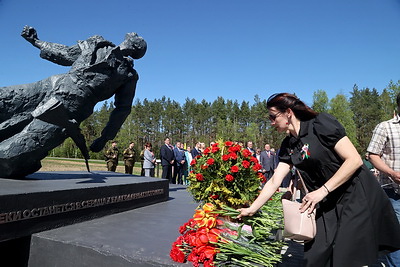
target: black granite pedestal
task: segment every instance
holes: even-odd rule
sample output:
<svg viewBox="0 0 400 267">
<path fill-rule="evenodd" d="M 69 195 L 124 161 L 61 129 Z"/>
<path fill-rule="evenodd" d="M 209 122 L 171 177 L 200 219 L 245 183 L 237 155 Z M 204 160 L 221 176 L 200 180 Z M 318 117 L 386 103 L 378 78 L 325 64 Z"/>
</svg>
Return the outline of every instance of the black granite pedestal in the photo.
<svg viewBox="0 0 400 267">
<path fill-rule="evenodd" d="M 12 266 L 26 266 L 29 253 L 30 243 L 32 234 L 97 218 L 168 200 L 169 196 L 168 180 L 162 179 L 129 175 L 111 172 L 37 172 L 22 180 L 0 179 L 0 257 L 4 260 L 8 259 L 15 262 Z"/>
</svg>

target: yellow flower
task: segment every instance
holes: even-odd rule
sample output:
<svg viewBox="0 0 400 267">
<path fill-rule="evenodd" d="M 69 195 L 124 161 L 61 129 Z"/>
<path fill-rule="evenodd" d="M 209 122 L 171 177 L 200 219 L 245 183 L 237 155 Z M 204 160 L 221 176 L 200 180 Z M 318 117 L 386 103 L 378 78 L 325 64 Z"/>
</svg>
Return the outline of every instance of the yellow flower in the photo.
<svg viewBox="0 0 400 267">
<path fill-rule="evenodd" d="M 211 203 L 207 203 L 203 205 L 203 209 L 205 213 L 208 213 L 214 211 L 215 209 L 214 205 Z"/>
<path fill-rule="evenodd" d="M 206 216 L 205 212 L 203 210 L 197 209 L 194 214 L 193 217 L 195 221 L 199 221 L 203 220 Z"/>
<path fill-rule="evenodd" d="M 210 229 L 216 226 L 216 218 L 212 217 L 208 217 L 204 218 L 198 223 L 199 227 L 205 227 L 209 229 Z"/>
</svg>

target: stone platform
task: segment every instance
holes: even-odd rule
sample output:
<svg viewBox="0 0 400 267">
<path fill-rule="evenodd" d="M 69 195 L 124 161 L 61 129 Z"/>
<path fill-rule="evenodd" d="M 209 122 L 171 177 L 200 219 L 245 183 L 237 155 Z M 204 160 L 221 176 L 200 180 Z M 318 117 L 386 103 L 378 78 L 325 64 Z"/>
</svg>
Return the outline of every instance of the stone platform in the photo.
<svg viewBox="0 0 400 267">
<path fill-rule="evenodd" d="M 61 267 L 79 266 L 114 267 L 141 267 L 164 266 L 187 267 L 193 265 L 190 263 L 182 264 L 174 262 L 170 259 L 169 254 L 172 244 L 179 235 L 178 228 L 192 216 L 197 205 L 193 201 L 185 186 L 177 185 L 170 185 L 169 201 L 155 204 L 73 225 L 39 233 L 32 236 L 31 248 L 29 262 L 29 267 L 50 267 L 54 266 Z M 301 267 L 303 245 L 295 242 L 289 242 L 283 251 L 283 263 L 277 266 L 281 267 Z"/>
<path fill-rule="evenodd" d="M 21 180 L 9 179 L 0 179 L 0 256 L 3 262 L 9 262 L 13 267 L 28 266 L 29 255 L 32 234 L 93 219 L 168 200 L 169 196 L 169 188 L 168 181 L 163 179 L 144 177 L 111 172 L 37 172 Z"/>
<path fill-rule="evenodd" d="M 22 180 L 0 179 L 0 241 L 5 241 L 22 237 L 30 236 L 31 234 L 115 213 L 167 200 L 169 192 L 167 180 L 161 179 L 127 175 L 119 173 L 109 172 L 37 172 Z"/>
<path fill-rule="evenodd" d="M 180 264 L 172 261 L 169 257 L 169 253 L 172 244 L 179 235 L 178 228 L 192 216 L 197 205 L 192 199 L 185 186 L 175 185 L 170 185 L 168 201 L 147 206 L 64 227 L 32 235 L 31 247 L 29 261 L 29 267 L 71 267 L 91 266 L 102 267 L 140 267 L 163 266 L 188 267 L 192 263 Z M 287 245 L 282 249 L 283 261 L 276 267 L 302 267 L 303 244 L 287 240 Z M 375 264 L 370 267 L 383 266 L 380 264 Z"/>
<path fill-rule="evenodd" d="M 120 213 L 36 234 L 32 236 L 29 264 L 30 267 L 45 267 L 55 266 L 59 267 L 82 266 L 111 267 L 144 266 L 191 266 L 191 264 L 181 264 L 173 262 L 169 257 L 169 253 L 172 244 L 179 235 L 178 227 L 192 217 L 197 204 L 192 201 L 191 195 L 187 192 L 186 187 L 178 185 L 170 185 L 170 199 L 166 201 Z"/>
</svg>

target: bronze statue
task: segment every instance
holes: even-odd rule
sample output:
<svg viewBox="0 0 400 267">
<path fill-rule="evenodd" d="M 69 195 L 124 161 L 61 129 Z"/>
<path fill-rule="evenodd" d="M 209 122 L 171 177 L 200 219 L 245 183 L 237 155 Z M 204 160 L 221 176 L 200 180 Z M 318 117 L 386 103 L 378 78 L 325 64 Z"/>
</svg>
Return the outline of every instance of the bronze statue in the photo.
<svg viewBox="0 0 400 267">
<path fill-rule="evenodd" d="M 131 110 L 132 103 L 135 93 L 138 75 L 133 66 L 133 59 L 139 59 L 146 53 L 147 45 L 143 38 L 134 33 L 127 33 L 124 41 L 118 46 L 98 35 L 93 36 L 72 46 L 68 46 L 39 40 L 35 29 L 26 25 L 20 35 L 34 46 L 40 49 L 40 57 L 60 65 L 72 67 L 67 73 L 52 76 L 48 78 L 34 83 L 4 87 L 0 87 L 0 178 L 20 178 L 39 170 L 41 166 L 40 161 L 47 156 L 48 151 L 60 145 L 67 137 L 71 137 L 80 149 L 87 162 L 89 156 L 84 137 L 81 133 L 79 127 L 80 123 L 91 115 L 96 104 L 113 96 L 115 97 L 115 108 L 110 115 L 109 121 L 98 138 L 91 144 L 90 149 L 95 152 L 99 152 L 105 146 L 106 142 L 114 138 Z"/>
</svg>

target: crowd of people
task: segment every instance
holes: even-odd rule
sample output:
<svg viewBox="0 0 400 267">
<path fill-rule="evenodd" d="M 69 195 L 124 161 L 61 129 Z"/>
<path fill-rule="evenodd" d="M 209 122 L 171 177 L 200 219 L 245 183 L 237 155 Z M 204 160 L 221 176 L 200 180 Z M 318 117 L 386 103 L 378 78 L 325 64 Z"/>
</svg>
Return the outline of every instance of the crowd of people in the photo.
<svg viewBox="0 0 400 267">
<path fill-rule="evenodd" d="M 200 156 L 207 146 L 202 142 L 197 142 L 193 147 L 185 145 L 179 141 L 172 145 L 170 137 L 166 137 L 160 149 L 160 161 L 162 168 L 162 173 L 161 177 L 169 180 L 171 184 L 177 184 L 188 185 L 189 183 L 187 178 L 191 169 L 190 163 L 195 157 Z M 253 156 L 257 158 L 263 168 L 258 171 L 263 173 L 267 181 L 273 175 L 274 171 L 278 164 L 278 157 L 274 148 L 271 148 L 270 144 L 265 144 L 264 149 L 256 148 L 254 150 L 252 141 L 246 142 L 246 148 L 251 152 Z M 151 177 L 155 177 L 155 169 L 158 163 L 150 142 L 146 142 L 139 156 L 141 164 L 141 176 Z M 107 170 L 115 172 L 118 164 L 119 152 L 117 141 L 112 141 L 111 146 L 105 151 L 105 158 L 107 165 Z M 129 146 L 124 150 L 122 155 L 126 174 L 133 174 L 133 170 L 136 160 L 137 154 L 134 147 L 134 142 L 130 142 Z M 244 147 L 243 142 L 234 142 Z"/>
<path fill-rule="evenodd" d="M 163 171 L 162 172 L 162 178 L 169 180 L 171 184 L 183 184 L 187 186 L 188 182 L 187 178 L 191 169 L 190 164 L 193 159 L 202 154 L 206 147 L 205 143 L 197 142 L 193 148 L 187 145 L 186 150 L 181 142 L 176 142 L 175 146 L 170 145 L 170 138 L 166 137 L 164 141 L 164 145 L 161 146 L 160 153 L 161 163 Z M 263 168 L 258 171 L 262 172 L 267 180 L 271 177 L 278 162 L 278 158 L 275 151 L 269 144 L 265 144 L 265 150 L 261 151 L 260 149 L 253 150 L 253 141 L 248 141 L 246 149 L 250 151 L 255 158 L 256 156 Z M 243 142 L 234 142 L 242 146 L 243 146 Z M 214 143 L 210 143 L 211 146 Z"/>
</svg>

